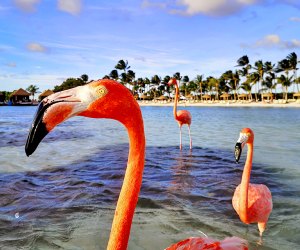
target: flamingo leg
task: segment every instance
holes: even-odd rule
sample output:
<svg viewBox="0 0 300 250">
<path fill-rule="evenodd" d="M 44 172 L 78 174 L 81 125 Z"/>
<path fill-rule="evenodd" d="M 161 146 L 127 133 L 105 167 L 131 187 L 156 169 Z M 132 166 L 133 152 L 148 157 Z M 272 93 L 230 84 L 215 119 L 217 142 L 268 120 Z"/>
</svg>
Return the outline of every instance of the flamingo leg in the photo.
<svg viewBox="0 0 300 250">
<path fill-rule="evenodd" d="M 191 134 L 190 127 L 188 124 L 188 129 L 190 142 L 190 151 L 192 148 L 192 141 Z"/>
<path fill-rule="evenodd" d="M 260 237 L 262 237 L 263 232 L 265 231 L 266 225 L 268 223 L 264 222 L 258 222 L 258 228 L 260 233 Z"/>
<path fill-rule="evenodd" d="M 182 126 L 180 126 L 180 150 L 182 150 Z"/>
</svg>

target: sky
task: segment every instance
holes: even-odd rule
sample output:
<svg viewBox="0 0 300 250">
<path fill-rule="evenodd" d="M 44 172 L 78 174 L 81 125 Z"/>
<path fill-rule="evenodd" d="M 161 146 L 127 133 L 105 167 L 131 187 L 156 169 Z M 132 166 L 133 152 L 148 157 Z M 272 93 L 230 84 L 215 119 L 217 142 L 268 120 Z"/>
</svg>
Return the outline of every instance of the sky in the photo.
<svg viewBox="0 0 300 250">
<path fill-rule="evenodd" d="M 86 73 L 90 80 L 99 79 L 111 72 L 119 60 L 127 60 L 137 77 L 151 77 L 156 74 L 162 77 L 179 72 L 182 76 L 188 75 L 191 81 L 198 75 L 219 77 L 224 71 L 236 69 L 236 60 L 247 54 L 251 63 L 260 60 L 276 63 L 292 52 L 296 53 L 300 59 L 300 0 L 139 0 L 113 0 L 109 1 L 99 0 L 0 0 L 0 90 L 11 91 L 21 88 L 25 89 L 32 84 L 38 86 L 40 91 L 51 89 L 56 85 L 60 85 L 64 80 L 71 77 L 76 78 Z"/>
</svg>

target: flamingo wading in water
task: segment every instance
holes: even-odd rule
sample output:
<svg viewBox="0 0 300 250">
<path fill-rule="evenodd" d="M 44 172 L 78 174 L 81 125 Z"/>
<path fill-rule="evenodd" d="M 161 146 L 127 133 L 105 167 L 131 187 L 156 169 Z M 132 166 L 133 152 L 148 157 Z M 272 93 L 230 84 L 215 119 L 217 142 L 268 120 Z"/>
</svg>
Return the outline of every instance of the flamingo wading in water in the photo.
<svg viewBox="0 0 300 250">
<path fill-rule="evenodd" d="M 127 88 L 115 81 L 106 79 L 92 82 L 88 84 L 53 94 L 44 99 L 39 105 L 28 136 L 25 148 L 26 155 L 29 156 L 34 152 L 41 141 L 55 126 L 76 115 L 94 118 L 105 118 L 118 120 L 127 128 L 129 139 L 129 152 L 128 161 L 123 183 L 118 200 L 112 224 L 110 236 L 108 243 L 107 249 L 112 250 L 125 250 L 127 249 L 132 221 L 142 181 L 145 157 L 145 138 L 142 114 L 139 106 L 130 92 Z M 239 245 L 244 247 L 245 241 L 239 240 Z M 208 248 L 220 250 L 220 243 L 216 242 L 217 248 Z M 246 248 L 226 248 L 229 249 L 248 249 Z M 230 242 L 235 242 L 235 239 L 231 238 Z M 195 248 L 198 249 L 209 249 L 207 248 Z M 210 241 L 210 246 L 214 243 Z M 207 241 L 206 237 L 203 241 Z"/>
<path fill-rule="evenodd" d="M 179 93 L 179 89 L 176 78 L 171 78 L 169 82 L 168 83 L 169 87 L 170 85 L 174 85 L 175 87 L 175 96 L 173 112 L 175 120 L 177 121 L 180 129 L 180 151 L 182 148 L 182 125 L 187 124 L 188 128 L 190 143 L 190 149 L 192 149 L 192 141 L 191 137 L 190 126 L 192 121 L 192 117 L 190 112 L 186 110 L 181 110 L 177 111 L 177 105 Z"/>
<path fill-rule="evenodd" d="M 272 210 L 272 196 L 270 191 L 268 187 L 262 184 L 250 184 L 250 176 L 252 167 L 254 135 L 253 131 L 249 128 L 243 128 L 240 133 L 240 135 L 235 147 L 235 157 L 237 164 L 239 161 L 243 146 L 244 147 L 246 143 L 248 147 L 247 156 L 242 176 L 241 184 L 238 185 L 233 195 L 232 204 L 235 210 L 238 214 L 242 222 L 247 224 L 254 223 L 258 223 L 258 227 L 261 237 L 266 227 L 269 216 Z"/>
</svg>

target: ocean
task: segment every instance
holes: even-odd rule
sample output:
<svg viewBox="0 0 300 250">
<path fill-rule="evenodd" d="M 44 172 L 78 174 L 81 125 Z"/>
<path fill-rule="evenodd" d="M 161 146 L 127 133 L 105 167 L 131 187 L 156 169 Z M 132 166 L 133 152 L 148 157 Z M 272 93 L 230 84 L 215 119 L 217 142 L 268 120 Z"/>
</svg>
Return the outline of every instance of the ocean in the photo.
<svg viewBox="0 0 300 250">
<path fill-rule="evenodd" d="M 178 107 L 190 111 L 192 115 L 191 131 L 193 142 L 193 148 L 190 152 L 187 126 L 183 126 L 183 150 L 179 151 L 179 128 L 172 115 L 172 107 L 159 107 L 143 106 L 142 110 L 146 135 L 146 159 L 142 186 L 133 222 L 128 250 L 148 250 L 162 249 L 187 237 L 208 236 L 220 240 L 226 237 L 237 236 L 247 240 L 251 249 L 300 249 L 300 166 L 299 162 L 300 134 L 299 130 L 300 116 L 300 108 L 254 107 Z M 43 140 L 34 154 L 26 158 L 24 147 L 36 107 L 17 107 L 1 106 L 0 114 L 0 249 L 61 249 L 80 250 L 106 249 L 115 206 L 122 182 L 127 161 L 128 147 L 128 138 L 125 128 L 118 121 L 75 117 L 58 126 Z M 246 155 L 245 148 L 239 164 L 235 164 L 234 147 L 242 127 L 249 127 L 255 132 L 253 165 L 251 183 L 261 183 L 268 186 L 273 195 L 273 209 L 261 243 L 256 223 L 248 225 L 242 223 L 232 207 L 231 200 L 235 188 L 240 182 Z"/>
</svg>

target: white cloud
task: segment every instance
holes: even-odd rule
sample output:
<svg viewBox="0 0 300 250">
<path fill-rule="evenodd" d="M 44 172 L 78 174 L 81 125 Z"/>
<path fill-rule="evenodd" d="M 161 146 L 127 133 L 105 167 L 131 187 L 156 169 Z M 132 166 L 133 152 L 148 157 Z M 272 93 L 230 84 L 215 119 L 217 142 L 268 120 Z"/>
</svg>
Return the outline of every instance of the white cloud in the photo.
<svg viewBox="0 0 300 250">
<path fill-rule="evenodd" d="M 251 45 L 247 44 L 243 44 L 242 47 L 259 48 L 274 48 L 287 49 L 291 49 L 300 48 L 300 40 L 296 39 L 292 39 L 291 41 L 285 41 L 281 39 L 279 35 L 273 34 L 269 34 L 271 35 L 267 35 L 261 39 L 257 40 L 255 43 Z"/>
<path fill-rule="evenodd" d="M 288 20 L 295 22 L 300 22 L 300 17 L 292 17 Z"/>
<path fill-rule="evenodd" d="M 48 49 L 44 46 L 38 43 L 31 43 L 27 44 L 26 48 L 30 51 L 35 52 L 46 52 L 47 50 Z"/>
<path fill-rule="evenodd" d="M 16 68 L 16 63 L 14 62 L 9 62 L 11 63 L 7 63 L 6 66 L 14 68 L 15 66 Z"/>
<path fill-rule="evenodd" d="M 35 5 L 39 3 L 41 1 L 39 0 L 14 0 L 14 2 L 18 8 L 19 8 L 24 11 L 29 12 L 35 11 Z"/>
<path fill-rule="evenodd" d="M 62 11 L 67 12 L 74 15 L 79 14 L 81 10 L 81 0 L 58 0 L 58 9 Z"/>
<path fill-rule="evenodd" d="M 254 46 L 257 47 L 270 47 L 276 45 L 274 46 L 279 45 L 280 45 L 281 41 L 280 37 L 279 36 L 274 34 L 269 34 L 271 35 L 266 35 L 265 37 L 261 39 L 256 41 Z"/>
<path fill-rule="evenodd" d="M 232 14 L 237 12 L 248 6 L 256 4 L 261 2 L 265 2 L 267 0 L 211 0 L 207 1 L 193 0 L 179 0 L 170 4 L 163 3 L 146 0 L 144 0 L 142 4 L 143 7 L 154 7 L 164 9 L 168 9 L 171 14 L 191 15 L 202 14 L 212 16 L 224 16 Z"/>
</svg>

